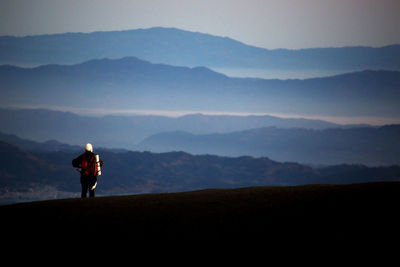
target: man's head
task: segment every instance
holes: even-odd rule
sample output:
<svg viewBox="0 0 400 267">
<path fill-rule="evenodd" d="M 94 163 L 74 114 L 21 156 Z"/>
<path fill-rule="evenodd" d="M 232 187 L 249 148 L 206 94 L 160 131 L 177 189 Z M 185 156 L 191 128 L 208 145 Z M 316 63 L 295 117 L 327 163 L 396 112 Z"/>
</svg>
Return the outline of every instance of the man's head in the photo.
<svg viewBox="0 0 400 267">
<path fill-rule="evenodd" d="M 85 147 L 85 151 L 88 152 L 93 152 L 93 146 L 89 143 L 87 143 Z"/>
</svg>

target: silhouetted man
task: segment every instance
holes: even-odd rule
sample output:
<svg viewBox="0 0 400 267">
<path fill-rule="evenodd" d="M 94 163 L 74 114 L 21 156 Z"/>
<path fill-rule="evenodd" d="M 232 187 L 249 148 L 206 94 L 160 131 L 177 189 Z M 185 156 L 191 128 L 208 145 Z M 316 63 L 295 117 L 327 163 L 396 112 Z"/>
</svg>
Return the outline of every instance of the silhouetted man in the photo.
<svg viewBox="0 0 400 267">
<path fill-rule="evenodd" d="M 101 174 L 100 167 L 103 166 L 103 161 L 98 159 L 100 158 L 93 153 L 93 147 L 89 142 L 85 147 L 85 152 L 81 155 L 73 160 L 72 163 L 73 167 L 80 168 L 81 177 L 80 178 L 82 189 L 81 197 L 86 199 L 88 188 L 89 190 L 89 197 L 95 197 L 95 188 L 97 184 L 97 176 Z"/>
</svg>

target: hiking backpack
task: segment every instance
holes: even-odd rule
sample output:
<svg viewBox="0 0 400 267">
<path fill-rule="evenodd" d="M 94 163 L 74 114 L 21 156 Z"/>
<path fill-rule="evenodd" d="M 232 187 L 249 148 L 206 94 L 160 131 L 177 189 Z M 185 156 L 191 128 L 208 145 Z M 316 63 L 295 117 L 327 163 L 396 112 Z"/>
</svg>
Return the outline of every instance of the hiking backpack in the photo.
<svg viewBox="0 0 400 267">
<path fill-rule="evenodd" d="M 97 171 L 97 166 L 95 156 L 95 154 L 91 153 L 89 154 L 84 154 L 82 158 L 81 169 L 81 173 L 84 175 L 89 176 L 93 176 L 97 175 L 98 169 Z"/>
</svg>

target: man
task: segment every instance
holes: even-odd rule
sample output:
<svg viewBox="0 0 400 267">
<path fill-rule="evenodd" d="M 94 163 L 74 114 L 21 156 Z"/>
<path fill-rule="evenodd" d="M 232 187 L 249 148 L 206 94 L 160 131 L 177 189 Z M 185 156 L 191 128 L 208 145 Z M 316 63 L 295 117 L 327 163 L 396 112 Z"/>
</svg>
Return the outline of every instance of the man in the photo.
<svg viewBox="0 0 400 267">
<path fill-rule="evenodd" d="M 86 199 L 88 188 L 89 190 L 89 197 L 94 197 L 95 195 L 94 190 L 97 184 L 97 177 L 99 173 L 99 169 L 96 160 L 96 156 L 93 152 L 93 147 L 89 142 L 85 147 L 85 152 L 81 155 L 73 160 L 72 163 L 73 167 L 82 169 L 80 171 L 81 175 L 80 179 L 82 190 L 81 197 Z M 103 166 L 103 161 L 99 160 L 100 167 Z"/>
</svg>

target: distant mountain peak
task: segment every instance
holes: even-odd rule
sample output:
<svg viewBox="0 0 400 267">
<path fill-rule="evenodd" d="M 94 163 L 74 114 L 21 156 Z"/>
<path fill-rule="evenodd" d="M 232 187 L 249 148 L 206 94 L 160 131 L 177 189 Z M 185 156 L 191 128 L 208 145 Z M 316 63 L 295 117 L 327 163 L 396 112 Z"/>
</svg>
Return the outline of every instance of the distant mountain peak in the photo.
<svg viewBox="0 0 400 267">
<path fill-rule="evenodd" d="M 77 64 L 69 65 L 51 64 L 30 68 L 23 68 L 7 65 L 0 66 L 0 70 L 18 71 L 22 69 L 37 71 L 54 71 L 63 70 L 63 72 L 68 69 L 71 70 L 83 71 L 81 70 L 91 71 L 112 72 L 117 73 L 121 71 L 130 71 L 137 73 L 152 71 L 167 73 L 172 71 L 176 73 L 183 72 L 186 74 L 190 73 L 193 75 L 198 75 L 213 78 L 229 78 L 225 75 L 214 71 L 206 67 L 202 66 L 191 67 L 175 66 L 158 63 L 152 63 L 133 56 L 118 58 L 108 58 L 94 59 Z"/>
<path fill-rule="evenodd" d="M 127 56 L 129 57 L 117 58 L 107 58 L 95 59 L 83 62 L 79 64 L 74 65 L 77 66 L 81 66 L 88 65 L 86 66 L 103 65 L 111 65 L 109 64 L 118 65 L 116 64 L 128 66 L 130 65 L 145 64 L 151 64 L 150 62 L 143 60 L 133 56 Z"/>
</svg>

